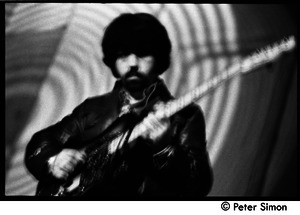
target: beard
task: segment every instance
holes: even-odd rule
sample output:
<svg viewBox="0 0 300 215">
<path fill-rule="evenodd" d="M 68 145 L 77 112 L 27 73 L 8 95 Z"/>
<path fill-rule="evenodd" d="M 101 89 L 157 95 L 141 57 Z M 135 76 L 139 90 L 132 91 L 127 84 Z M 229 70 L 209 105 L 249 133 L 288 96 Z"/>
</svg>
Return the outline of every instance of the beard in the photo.
<svg viewBox="0 0 300 215">
<path fill-rule="evenodd" d="M 136 91 L 141 91 L 147 87 L 149 82 L 149 81 L 148 77 L 140 73 L 135 69 L 133 68 L 122 78 L 123 84 L 125 88 L 126 89 L 131 92 Z"/>
</svg>

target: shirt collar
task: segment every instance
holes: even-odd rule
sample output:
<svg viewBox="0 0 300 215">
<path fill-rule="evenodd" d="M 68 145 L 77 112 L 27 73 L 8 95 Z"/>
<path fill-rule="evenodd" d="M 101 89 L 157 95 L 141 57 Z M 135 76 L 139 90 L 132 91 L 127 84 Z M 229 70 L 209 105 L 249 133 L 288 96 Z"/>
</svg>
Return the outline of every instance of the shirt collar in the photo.
<svg viewBox="0 0 300 215">
<path fill-rule="evenodd" d="M 163 80 L 161 78 L 157 78 L 157 80 L 152 84 L 144 90 L 143 95 L 144 95 L 142 99 L 137 101 L 138 102 L 132 103 L 131 101 L 129 93 L 124 89 L 120 80 L 117 81 L 114 87 L 113 92 L 114 90 L 117 94 L 119 102 L 119 108 L 120 112 L 119 116 L 123 115 L 130 112 L 139 112 L 146 106 L 147 106 L 149 100 L 151 100 L 155 97 L 159 97 L 164 101 L 168 100 L 172 97 L 170 93 L 165 85 Z"/>
</svg>

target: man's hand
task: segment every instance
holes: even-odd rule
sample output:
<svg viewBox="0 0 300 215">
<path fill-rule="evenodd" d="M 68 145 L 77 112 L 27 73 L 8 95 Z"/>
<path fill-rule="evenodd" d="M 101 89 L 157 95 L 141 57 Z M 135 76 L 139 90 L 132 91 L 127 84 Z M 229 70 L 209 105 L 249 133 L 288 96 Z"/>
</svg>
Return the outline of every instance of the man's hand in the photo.
<svg viewBox="0 0 300 215">
<path fill-rule="evenodd" d="M 147 131 L 141 135 L 142 137 L 151 139 L 154 143 L 155 143 L 161 140 L 162 136 L 165 134 L 169 127 L 170 123 L 168 119 L 166 119 L 158 120 L 153 113 L 151 113 L 143 120 L 143 124 L 147 127 Z"/>
<path fill-rule="evenodd" d="M 50 170 L 55 177 L 59 179 L 65 179 L 65 181 L 74 170 L 76 166 L 80 163 L 84 163 L 85 161 L 85 157 L 86 157 L 85 153 L 74 149 L 63 149 L 60 153 L 53 157 L 53 162 L 51 162 L 50 166 Z"/>
<path fill-rule="evenodd" d="M 146 133 L 145 131 L 141 136 L 146 139 L 151 139 L 153 142 L 154 148 L 161 148 L 161 146 L 158 146 L 158 144 L 164 137 L 168 136 L 167 134 L 170 129 L 169 130 L 170 124 L 170 122 L 168 118 L 158 119 L 153 113 L 149 113 L 147 117 L 143 120 L 143 124 L 147 127 Z M 159 109 L 162 104 L 163 103 L 160 103 L 156 105 L 155 104 L 154 109 L 155 111 L 159 110 Z M 163 143 L 159 145 L 164 145 L 164 143 Z"/>
</svg>

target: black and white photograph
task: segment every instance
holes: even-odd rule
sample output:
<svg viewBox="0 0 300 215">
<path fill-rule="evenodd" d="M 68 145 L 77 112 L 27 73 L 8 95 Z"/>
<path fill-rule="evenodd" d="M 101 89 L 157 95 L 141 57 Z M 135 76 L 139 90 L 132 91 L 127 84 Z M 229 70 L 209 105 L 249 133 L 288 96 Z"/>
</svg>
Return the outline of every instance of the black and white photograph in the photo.
<svg viewBox="0 0 300 215">
<path fill-rule="evenodd" d="M 232 198 L 269 198 L 277 200 L 293 200 L 299 197 L 297 126 L 297 5 L 279 4 L 234 4 L 148 3 L 39 3 L 5 2 L 5 197 L 36 200 L 154 201 L 195 201 Z"/>
</svg>

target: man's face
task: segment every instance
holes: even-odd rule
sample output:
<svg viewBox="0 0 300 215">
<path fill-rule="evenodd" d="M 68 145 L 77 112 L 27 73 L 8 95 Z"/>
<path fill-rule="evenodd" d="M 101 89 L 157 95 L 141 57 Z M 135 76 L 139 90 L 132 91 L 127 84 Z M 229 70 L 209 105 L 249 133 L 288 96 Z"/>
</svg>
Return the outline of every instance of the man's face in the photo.
<svg viewBox="0 0 300 215">
<path fill-rule="evenodd" d="M 125 88 L 130 91 L 137 91 L 142 90 L 152 82 L 157 76 L 154 70 L 155 59 L 152 55 L 140 56 L 135 55 L 137 54 L 131 53 L 130 54 L 122 55 L 116 59 L 116 70 L 120 77 L 122 81 Z"/>
</svg>

